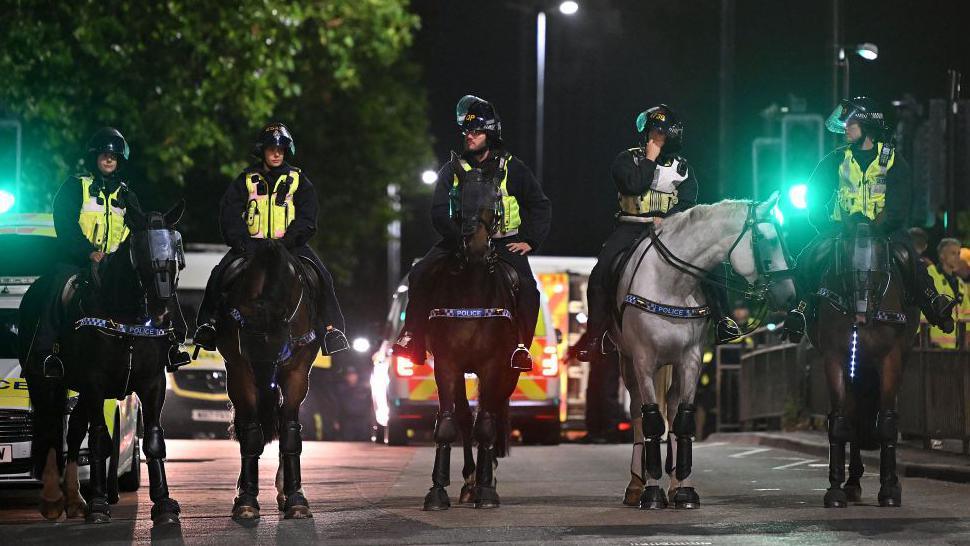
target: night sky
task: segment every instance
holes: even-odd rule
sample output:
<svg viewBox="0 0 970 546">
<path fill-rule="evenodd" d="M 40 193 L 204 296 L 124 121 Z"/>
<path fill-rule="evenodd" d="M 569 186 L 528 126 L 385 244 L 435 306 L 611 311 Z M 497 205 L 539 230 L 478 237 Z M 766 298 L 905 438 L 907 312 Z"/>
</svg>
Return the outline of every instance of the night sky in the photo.
<svg viewBox="0 0 970 546">
<path fill-rule="evenodd" d="M 736 1 L 734 73 L 728 143 L 732 165 L 723 180 L 724 194 L 718 193 L 720 17 L 721 1 L 586 0 L 574 17 L 563 16 L 549 1 L 546 70 L 545 190 L 553 202 L 554 224 L 541 253 L 555 255 L 594 255 L 611 229 L 616 200 L 608 169 L 615 154 L 635 144 L 634 119 L 639 112 L 662 101 L 678 111 L 687 124 L 684 154 L 701 183 L 701 201 L 750 195 L 750 142 L 763 131 L 759 112 L 772 103 L 786 105 L 790 94 L 805 98 L 808 112 L 826 115 L 831 111 L 831 1 Z M 430 104 L 436 156 L 443 162 L 459 144 L 453 109 L 458 98 L 470 92 L 494 102 L 503 120 L 504 138 L 511 152 L 534 166 L 535 77 L 535 2 L 443 0 L 414 0 L 412 7 L 423 19 L 413 53 L 422 66 Z M 852 95 L 866 93 L 887 101 L 911 92 L 921 101 L 946 94 L 946 68 L 958 68 L 970 75 L 970 41 L 956 12 L 961 2 L 915 2 L 855 0 L 843 3 L 844 43 L 873 42 L 880 47 L 880 58 L 873 64 L 856 58 L 852 65 Z M 403 258 L 406 262 L 423 254 L 436 238 L 430 225 L 427 195 L 407 198 Z"/>
</svg>

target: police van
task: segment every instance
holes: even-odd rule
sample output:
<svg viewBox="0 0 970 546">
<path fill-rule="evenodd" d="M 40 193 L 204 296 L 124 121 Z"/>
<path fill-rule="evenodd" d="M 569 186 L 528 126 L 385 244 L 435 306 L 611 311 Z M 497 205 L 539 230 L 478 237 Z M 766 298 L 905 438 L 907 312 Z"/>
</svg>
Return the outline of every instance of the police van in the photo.
<svg viewBox="0 0 970 546">
<path fill-rule="evenodd" d="M 53 220 L 51 214 L 0 214 L 0 256 L 5 256 L 0 265 L 0 485 L 15 483 L 37 483 L 31 473 L 30 447 L 32 438 L 31 409 L 26 380 L 22 379 L 18 356 L 18 311 L 22 298 L 31 284 L 42 274 L 50 270 L 57 256 Z M 117 464 L 119 488 L 123 491 L 134 491 L 139 487 L 141 479 L 140 420 L 141 405 L 137 397 L 133 394 L 121 401 L 105 400 L 104 414 L 114 446 L 114 459 L 110 466 Z M 86 437 L 79 456 L 79 473 L 81 481 L 86 481 L 90 472 Z M 76 402 L 78 393 L 70 392 L 65 403 L 65 421 Z"/>
<path fill-rule="evenodd" d="M 578 382 L 570 381 L 569 371 L 562 363 L 571 329 L 575 329 L 575 308 L 570 314 L 570 285 L 577 271 L 588 276 L 593 258 L 571 258 L 538 256 L 529 258 L 540 292 L 540 309 L 534 340 L 530 349 L 534 365 L 531 371 L 522 373 L 510 401 L 510 416 L 513 429 L 524 443 L 556 444 L 560 441 L 564 425 L 575 411 L 569 403 Z M 412 438 L 433 430 L 438 405 L 432 358 L 423 366 L 416 366 L 406 358 L 391 356 L 391 347 L 403 324 L 408 297 L 408 286 L 405 278 L 392 298 L 379 348 L 372 358 L 374 366 L 371 384 L 376 423 L 375 440 L 392 445 L 404 445 Z M 472 405 L 477 403 L 477 378 L 469 373 L 466 377 L 466 392 Z"/>
</svg>

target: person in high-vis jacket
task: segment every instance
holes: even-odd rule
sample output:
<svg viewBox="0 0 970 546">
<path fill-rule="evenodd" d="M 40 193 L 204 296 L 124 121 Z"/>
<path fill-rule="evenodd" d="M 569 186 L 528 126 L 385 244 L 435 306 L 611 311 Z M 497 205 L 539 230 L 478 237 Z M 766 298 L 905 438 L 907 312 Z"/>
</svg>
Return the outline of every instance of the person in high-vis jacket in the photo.
<svg viewBox="0 0 970 546">
<path fill-rule="evenodd" d="M 138 206 L 138 199 L 123 176 L 123 169 L 129 157 L 130 151 L 127 141 L 117 129 L 106 127 L 94 133 L 88 142 L 84 163 L 87 171 L 70 177 L 60 186 L 53 200 L 53 218 L 59 252 L 59 260 L 51 274 L 51 286 L 41 311 L 31 350 L 38 358 L 28 360 L 43 368 L 27 371 L 40 373 L 49 378 L 63 378 L 63 364 L 56 351 L 56 343 L 64 319 L 61 298 L 62 289 L 69 279 L 116 250 L 128 238 L 129 230 L 124 221 L 127 206 Z"/>
<path fill-rule="evenodd" d="M 677 114 L 666 105 L 662 104 L 640 113 L 635 121 L 641 145 L 619 153 L 611 166 L 611 176 L 616 187 L 619 207 L 615 229 L 601 249 L 589 278 L 587 292 L 588 314 L 587 331 L 572 351 L 579 360 L 589 362 L 595 354 L 610 351 L 609 344 L 603 342 L 611 311 L 608 281 L 615 260 L 652 226 L 660 226 L 663 218 L 686 210 L 696 205 L 698 186 L 693 170 L 679 153 L 683 144 L 684 125 Z M 737 325 L 728 317 L 722 317 L 718 324 L 719 338 L 732 339 L 741 335 Z M 715 294 L 718 301 L 725 298 L 720 294 Z M 726 303 L 716 307 L 726 307 Z"/>
<path fill-rule="evenodd" d="M 945 238 L 937 245 L 937 252 L 939 259 L 939 265 L 931 264 L 927 269 L 937 291 L 958 302 L 951 315 L 954 320 L 965 321 L 970 320 L 970 296 L 967 291 L 967 285 L 956 273 L 961 261 L 960 257 L 961 245 L 960 240 L 953 238 Z M 928 334 L 931 345 L 944 349 L 955 349 L 959 347 L 956 331 L 946 332 L 935 326 L 930 326 Z"/>
<path fill-rule="evenodd" d="M 797 261 L 797 284 L 802 295 L 800 303 L 789 312 L 785 322 L 785 328 L 791 341 L 798 341 L 804 334 L 809 296 L 817 290 L 819 281 L 818 255 L 823 242 L 834 237 L 840 231 L 842 220 L 859 213 L 872 221 L 878 232 L 888 236 L 891 242 L 906 249 L 909 260 L 908 269 L 913 273 L 904 277 L 905 288 L 918 303 L 928 321 L 946 332 L 952 332 L 954 328 L 952 313 L 956 301 L 938 292 L 906 229 L 911 192 L 911 173 L 908 163 L 883 136 L 887 133 L 884 113 L 876 101 L 868 97 L 857 97 L 841 101 L 827 120 L 826 127 L 829 131 L 845 135 L 847 145 L 836 149 L 821 160 L 809 182 L 809 220 L 819 233 L 803 250 Z"/>
<path fill-rule="evenodd" d="M 322 281 L 319 305 L 320 317 L 316 328 L 324 354 L 332 354 L 349 348 L 344 331 L 344 320 L 334 289 L 332 276 L 317 255 L 307 244 L 317 231 L 318 202 L 314 187 L 304 172 L 289 163 L 296 153 L 295 143 L 288 129 L 282 123 L 273 122 L 266 125 L 260 133 L 252 153 L 257 160 L 242 172 L 229 186 L 221 199 L 219 217 L 222 236 L 230 250 L 213 270 L 209 278 L 197 318 L 198 326 L 192 342 L 207 350 L 215 350 L 217 318 L 221 301 L 220 292 L 223 272 L 227 266 L 241 257 L 252 254 L 269 240 L 278 240 L 293 254 L 313 263 Z"/>
<path fill-rule="evenodd" d="M 441 167 L 434 193 L 431 213 L 433 226 L 442 238 L 409 273 L 410 292 L 403 329 L 393 348 L 393 354 L 408 357 L 414 364 L 424 364 L 426 356 L 425 331 L 430 310 L 428 295 L 421 292 L 419 280 L 428 264 L 457 251 L 461 235 L 459 227 L 452 215 L 452 203 L 467 172 L 480 169 L 483 179 L 495 181 L 502 194 L 503 220 L 496 233 L 492 235 L 494 246 L 499 258 L 512 266 L 518 274 L 519 288 L 515 315 L 519 330 L 519 343 L 511 358 L 511 367 L 520 370 L 531 370 L 532 362 L 528 350 L 532 342 L 538 318 L 540 296 L 527 256 L 537 251 L 547 236 L 551 222 L 551 204 L 531 170 L 505 148 L 502 138 L 501 122 L 493 104 L 468 94 L 459 101 L 456 115 L 463 137 L 464 152 Z"/>
</svg>

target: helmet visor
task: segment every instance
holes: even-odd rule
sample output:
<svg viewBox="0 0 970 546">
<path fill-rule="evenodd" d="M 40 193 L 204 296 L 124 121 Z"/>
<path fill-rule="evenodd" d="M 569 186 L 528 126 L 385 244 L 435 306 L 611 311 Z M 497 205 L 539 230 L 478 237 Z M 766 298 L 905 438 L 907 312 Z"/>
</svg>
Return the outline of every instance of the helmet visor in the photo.
<svg viewBox="0 0 970 546">
<path fill-rule="evenodd" d="M 825 122 L 826 129 L 831 132 L 843 135 L 846 131 L 846 126 L 853 117 L 862 112 L 860 108 L 851 104 L 846 101 L 842 101 L 832 112 Z"/>
<path fill-rule="evenodd" d="M 456 120 L 459 127 L 466 128 L 466 124 L 475 121 L 477 116 L 469 113 L 473 105 L 484 102 L 484 100 L 472 95 L 466 95 L 459 100 L 456 107 Z M 468 127 L 472 129 L 476 127 Z"/>
<path fill-rule="evenodd" d="M 671 124 L 668 113 L 659 108 L 651 108 L 639 114 L 636 120 L 636 125 L 638 133 L 645 135 L 651 131 L 657 131 L 665 135 L 669 132 Z"/>
</svg>

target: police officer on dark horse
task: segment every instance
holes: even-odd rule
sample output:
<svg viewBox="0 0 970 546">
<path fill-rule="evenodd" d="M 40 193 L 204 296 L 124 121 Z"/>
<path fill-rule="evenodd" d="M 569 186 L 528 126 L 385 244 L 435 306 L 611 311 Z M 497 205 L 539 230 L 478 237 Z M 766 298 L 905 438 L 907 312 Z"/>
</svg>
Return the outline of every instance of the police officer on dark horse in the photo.
<svg viewBox="0 0 970 546">
<path fill-rule="evenodd" d="M 425 363 L 427 322 L 430 313 L 428 294 L 421 289 L 421 279 L 428 265 L 456 252 L 460 239 L 460 230 L 455 221 L 458 193 L 462 179 L 478 171 L 484 179 L 493 181 L 501 190 L 501 223 L 491 240 L 499 259 L 512 266 L 518 277 L 517 304 L 515 318 L 519 333 L 518 347 L 511 356 L 510 366 L 518 370 L 532 370 L 532 361 L 528 351 L 533 339 L 539 311 L 540 296 L 527 256 L 537 250 L 547 236 L 551 221 L 551 204 L 529 168 L 505 149 L 502 138 L 501 121 L 493 105 L 478 97 L 467 95 L 458 102 L 457 120 L 463 136 L 464 153 L 454 157 L 440 169 L 434 193 L 431 213 L 433 225 L 442 238 L 409 273 L 410 291 L 403 330 L 393 347 L 393 354 L 406 357 L 418 365 Z"/>
<path fill-rule="evenodd" d="M 315 189 L 306 175 L 288 162 L 296 153 L 295 142 L 283 123 L 274 122 L 266 125 L 260 133 L 252 153 L 258 160 L 244 170 L 227 189 L 221 200 L 219 218 L 222 235 L 230 249 L 210 274 L 197 319 L 198 326 L 193 340 L 196 345 L 211 351 L 216 349 L 218 311 L 222 298 L 220 294 L 224 273 L 227 266 L 242 257 L 253 253 L 269 239 L 278 240 L 293 254 L 313 263 L 322 283 L 318 305 L 320 320 L 318 335 L 325 353 L 333 354 L 349 347 L 344 331 L 344 319 L 334 291 L 332 276 L 308 243 L 316 232 L 318 204 Z"/>
<path fill-rule="evenodd" d="M 332 277 L 308 244 L 317 229 L 318 200 L 313 186 L 305 174 L 288 162 L 296 153 L 293 139 L 285 125 L 275 122 L 263 127 L 253 153 L 258 159 L 227 188 L 220 205 L 220 226 L 224 239 L 231 249 L 211 274 L 200 311 L 195 344 L 211 351 L 217 346 L 226 362 L 228 391 L 233 411 L 233 433 L 240 446 L 241 466 L 232 518 L 248 521 L 259 517 L 258 461 L 266 443 L 279 437 L 280 463 L 277 475 L 278 505 L 285 518 L 312 518 L 302 487 L 300 464 L 302 441 L 299 408 L 307 394 L 310 369 L 319 349 L 330 355 L 348 348 L 343 318 L 333 287 Z"/>
<path fill-rule="evenodd" d="M 862 498 L 860 479 L 864 472 L 860 449 L 880 449 L 880 487 L 878 499 L 880 506 L 901 506 L 901 489 L 895 467 L 899 417 L 896 408 L 896 395 L 918 322 L 917 304 L 931 323 L 950 333 L 955 329 L 951 313 L 956 301 L 938 293 L 905 228 L 911 187 L 909 165 L 883 137 L 887 131 L 883 112 L 875 101 L 864 96 L 842 101 L 825 123 L 830 131 L 844 134 L 848 145 L 832 152 L 820 162 L 809 184 L 810 220 L 820 232 L 798 258 L 798 284 L 803 301 L 790 312 L 785 324 L 790 337 L 797 341 L 805 330 L 807 313 L 810 338 L 821 354 L 831 397 L 831 411 L 828 420 L 830 486 L 824 497 L 825 507 L 843 507 Z M 849 479 L 845 479 L 845 444 L 850 444 Z"/>
<path fill-rule="evenodd" d="M 693 170 L 679 153 L 683 147 L 684 124 L 676 113 L 666 105 L 662 104 L 640 113 L 635 123 L 641 140 L 640 146 L 621 152 L 615 159 L 611 168 L 611 175 L 617 190 L 619 205 L 616 228 L 604 244 L 589 278 L 587 293 L 588 311 L 587 331 L 571 351 L 579 360 L 588 362 L 597 354 L 613 351 L 612 343 L 604 339 L 615 297 L 610 291 L 610 279 L 616 260 L 645 235 L 650 226 L 660 229 L 664 217 L 690 209 L 697 202 L 698 184 Z M 736 323 L 723 313 L 727 311 L 726 296 L 721 290 L 710 299 L 721 304 L 722 316 L 716 327 L 719 342 L 724 343 L 743 335 Z"/>
</svg>

